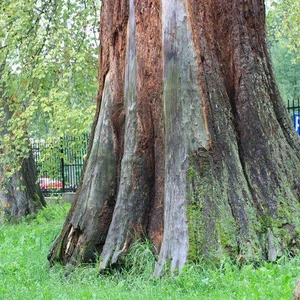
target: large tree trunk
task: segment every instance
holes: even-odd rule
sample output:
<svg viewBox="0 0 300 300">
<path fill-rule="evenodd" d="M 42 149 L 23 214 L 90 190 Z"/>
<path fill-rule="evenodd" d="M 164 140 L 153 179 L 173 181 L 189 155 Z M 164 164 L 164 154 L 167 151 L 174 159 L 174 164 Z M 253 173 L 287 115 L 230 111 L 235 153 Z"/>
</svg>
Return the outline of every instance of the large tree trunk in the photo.
<svg viewBox="0 0 300 300">
<path fill-rule="evenodd" d="M 46 205 L 45 201 L 39 186 L 37 183 L 37 176 L 34 159 L 31 152 L 24 158 L 20 159 L 20 167 L 18 163 L 10 161 L 12 158 L 17 159 L 17 157 L 8 152 L 5 145 L 1 145 L 0 151 L 2 155 L 1 157 L 3 160 L 0 166 L 0 196 L 1 200 L 0 205 L 6 219 L 13 219 L 23 217 L 29 214 L 35 213 Z M 6 101 L 0 97 L 1 104 L 0 106 L 3 110 L 4 116 L 4 120 L 0 122 L 0 126 L 4 128 L 0 131 L 0 135 L 10 134 L 7 128 L 7 123 L 12 116 L 12 114 Z M 14 173 L 12 169 L 16 169 Z M 28 142 L 28 148 L 29 146 L 29 140 Z"/>
<path fill-rule="evenodd" d="M 215 261 L 227 254 L 234 259 L 243 257 L 247 261 L 267 260 L 274 261 L 286 251 L 296 252 L 300 245 L 298 238 L 299 226 L 299 183 L 300 145 L 276 87 L 265 40 L 264 4 L 262 0 L 249 1 L 199 0 L 180 1 L 156 0 L 149 1 L 116 0 L 103 2 L 101 17 L 100 83 L 98 107 L 87 161 L 80 189 L 62 230 L 52 248 L 49 260 L 75 264 L 92 260 L 100 253 L 102 269 L 116 262 L 121 253 L 125 253 L 135 239 L 145 236 L 152 240 L 159 255 L 155 273 L 160 274 L 167 260 L 171 259 L 171 270 L 181 269 L 188 259 L 193 260 L 202 257 Z"/>
</svg>

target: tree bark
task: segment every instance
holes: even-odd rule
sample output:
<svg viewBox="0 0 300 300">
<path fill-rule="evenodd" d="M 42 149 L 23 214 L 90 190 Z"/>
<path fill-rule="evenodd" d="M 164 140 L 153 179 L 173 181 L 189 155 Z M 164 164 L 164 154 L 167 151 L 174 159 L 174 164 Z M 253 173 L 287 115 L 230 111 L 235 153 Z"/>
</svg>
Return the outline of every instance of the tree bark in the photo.
<svg viewBox="0 0 300 300">
<path fill-rule="evenodd" d="M 40 209 L 46 206 L 46 203 L 37 181 L 37 174 L 32 153 L 30 151 L 27 157 L 20 159 L 20 168 L 14 172 L 12 176 L 6 174 L 11 173 L 10 168 L 17 166 L 16 162 L 6 163 L 12 157 L 5 149 L 6 145 L 1 145 L 1 151 L 2 157 L 6 162 L 0 165 L 0 187 L 1 209 L 5 214 L 0 215 L 0 219 L 3 217 L 10 220 L 23 217 L 29 214 L 35 213 Z M 3 108 L 4 120 L 0 124 L 4 128 L 0 132 L 2 136 L 10 133 L 7 129 L 7 123 L 12 116 L 12 114 L 6 101 L 2 98 L 1 108 Z M 28 147 L 30 147 L 29 142 L 28 143 Z"/>
<path fill-rule="evenodd" d="M 299 248 L 299 179 L 300 145 L 276 86 L 265 39 L 265 13 L 263 0 L 227 1 L 223 0 L 203 1 L 115 0 L 103 2 L 101 14 L 99 88 L 98 106 L 84 175 L 74 203 L 61 232 L 54 244 L 48 258 L 51 262 L 76 263 L 92 261 L 100 254 L 101 269 L 116 262 L 121 254 L 126 253 L 134 240 L 144 236 L 151 239 L 159 256 L 155 272 L 161 274 L 167 261 L 171 260 L 171 271 L 182 268 L 186 261 L 204 258 L 217 261 L 227 255 L 234 260 L 242 258 L 246 261 L 276 260 L 286 251 L 297 252 Z"/>
</svg>

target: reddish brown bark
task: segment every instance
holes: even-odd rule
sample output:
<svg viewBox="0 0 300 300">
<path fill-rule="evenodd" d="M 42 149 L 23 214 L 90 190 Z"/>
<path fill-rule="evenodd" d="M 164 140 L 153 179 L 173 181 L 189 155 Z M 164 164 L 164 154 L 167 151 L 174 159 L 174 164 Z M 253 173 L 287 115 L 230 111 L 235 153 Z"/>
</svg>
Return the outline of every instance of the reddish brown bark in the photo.
<svg viewBox="0 0 300 300">
<path fill-rule="evenodd" d="M 162 52 L 162 41 L 156 37 L 161 36 L 162 32 L 161 23 L 161 12 L 160 0 L 152 1 L 149 6 L 148 0 L 138 2 L 135 9 L 136 19 L 136 33 L 137 57 L 138 97 L 140 101 L 138 105 L 138 116 L 141 121 L 141 126 L 144 126 L 139 147 L 143 152 L 147 149 L 148 153 L 146 154 L 149 166 L 146 171 L 149 172 L 149 183 L 144 183 L 147 185 L 151 183 L 149 194 L 151 200 L 151 204 L 147 209 L 147 234 L 153 242 L 156 248 L 159 249 L 162 240 L 163 228 L 163 207 L 164 185 L 164 152 L 163 119 L 163 106 L 162 101 L 163 77 L 162 79 L 163 68 L 161 60 Z"/>
<path fill-rule="evenodd" d="M 247 260 L 276 260 L 286 250 L 296 252 L 298 247 L 299 179 L 300 144 L 292 128 L 275 83 L 265 40 L 264 4 L 262 0 L 248 1 L 226 0 L 200 1 L 166 1 L 126 0 L 120 1 L 105 1 L 102 8 L 100 36 L 101 43 L 99 80 L 100 84 L 98 104 L 88 159 L 81 186 L 61 234 L 56 241 L 49 256 L 50 261 L 60 260 L 64 263 L 77 263 L 95 258 L 95 253 L 100 255 L 102 269 L 117 261 L 120 254 L 127 252 L 130 245 L 135 239 L 144 236 L 152 240 L 159 255 L 156 273 L 160 274 L 166 261 L 172 260 L 171 269 L 181 268 L 188 258 L 192 260 L 203 256 L 209 259 L 216 259 L 228 255 L 235 259 L 241 255 Z"/>
</svg>

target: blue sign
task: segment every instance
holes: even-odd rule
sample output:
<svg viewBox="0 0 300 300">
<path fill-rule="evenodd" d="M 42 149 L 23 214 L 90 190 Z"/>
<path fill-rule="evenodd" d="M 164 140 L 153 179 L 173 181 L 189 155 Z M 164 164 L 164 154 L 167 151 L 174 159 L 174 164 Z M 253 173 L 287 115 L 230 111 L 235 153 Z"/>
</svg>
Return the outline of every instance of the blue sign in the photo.
<svg viewBox="0 0 300 300">
<path fill-rule="evenodd" d="M 293 116 L 294 122 L 294 127 L 296 131 L 298 134 L 299 136 L 300 134 L 300 114 L 294 114 L 294 118 Z"/>
</svg>

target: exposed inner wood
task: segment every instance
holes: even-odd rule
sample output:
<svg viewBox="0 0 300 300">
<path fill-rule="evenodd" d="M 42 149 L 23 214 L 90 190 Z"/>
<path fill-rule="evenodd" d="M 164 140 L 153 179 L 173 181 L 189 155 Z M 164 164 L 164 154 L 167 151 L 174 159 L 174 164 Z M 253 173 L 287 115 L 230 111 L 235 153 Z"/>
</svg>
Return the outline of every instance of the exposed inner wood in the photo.
<svg viewBox="0 0 300 300">
<path fill-rule="evenodd" d="M 171 259 L 171 271 L 180 270 L 187 260 L 208 259 L 216 262 L 226 255 L 235 260 L 241 256 L 245 261 L 276 260 L 286 250 L 296 254 L 299 248 L 299 183 L 300 143 L 292 127 L 276 86 L 265 41 L 264 1 L 215 0 L 211 1 L 146 1 L 105 1 L 102 8 L 100 36 L 100 90 L 89 155 L 80 189 L 62 232 L 56 241 L 49 256 L 50 261 L 59 260 L 66 264 L 92 260 L 100 253 L 101 269 L 116 262 L 122 253 L 126 253 L 134 240 L 145 237 L 152 241 L 159 256 L 155 274 L 161 274 L 167 261 Z"/>
</svg>

